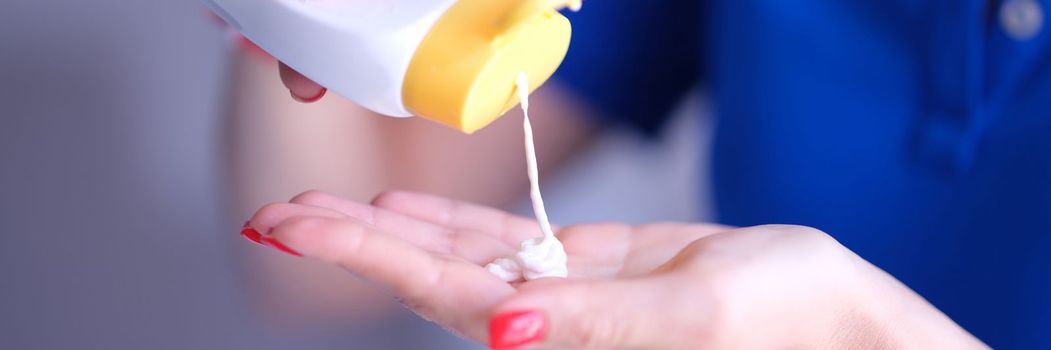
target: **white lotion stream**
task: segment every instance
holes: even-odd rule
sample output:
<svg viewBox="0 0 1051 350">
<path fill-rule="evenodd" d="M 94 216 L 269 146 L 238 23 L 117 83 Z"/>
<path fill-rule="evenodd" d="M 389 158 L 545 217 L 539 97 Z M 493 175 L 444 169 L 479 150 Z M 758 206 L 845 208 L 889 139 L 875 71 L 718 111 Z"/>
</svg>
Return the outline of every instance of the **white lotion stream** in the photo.
<svg viewBox="0 0 1051 350">
<path fill-rule="evenodd" d="M 528 97 L 529 93 L 528 79 L 525 73 L 519 73 L 516 82 L 516 89 L 524 116 L 523 123 L 527 164 L 527 171 L 531 186 L 530 194 L 534 213 L 544 236 L 525 240 L 521 242 L 519 251 L 512 256 L 505 258 L 499 258 L 487 265 L 486 269 L 503 280 L 511 282 L 523 279 L 530 280 L 547 277 L 559 277 L 564 278 L 568 276 L 567 261 L 568 259 L 562 244 L 554 234 L 549 221 L 539 187 L 538 170 L 532 131 L 528 113 L 529 103 Z"/>
</svg>

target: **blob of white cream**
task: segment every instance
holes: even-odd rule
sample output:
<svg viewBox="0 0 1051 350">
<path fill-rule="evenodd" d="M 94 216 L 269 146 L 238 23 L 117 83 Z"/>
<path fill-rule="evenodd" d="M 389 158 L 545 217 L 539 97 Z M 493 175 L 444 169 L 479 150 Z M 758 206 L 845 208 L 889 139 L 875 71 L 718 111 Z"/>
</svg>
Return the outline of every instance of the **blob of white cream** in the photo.
<svg viewBox="0 0 1051 350">
<path fill-rule="evenodd" d="M 486 265 L 486 269 L 498 277 L 505 281 L 511 282 L 523 279 L 528 280 L 549 277 L 559 277 L 564 278 L 568 276 L 568 270 L 567 266 L 568 258 L 562 244 L 554 234 L 547 216 L 539 186 L 538 171 L 531 125 L 528 114 L 529 103 L 528 98 L 529 91 L 528 78 L 524 72 L 519 74 L 516 80 L 516 87 L 524 117 L 523 123 L 527 161 L 527 172 L 531 186 L 530 195 L 534 212 L 544 236 L 525 240 L 521 242 L 519 251 L 510 257 L 496 259 L 491 263 Z"/>
</svg>

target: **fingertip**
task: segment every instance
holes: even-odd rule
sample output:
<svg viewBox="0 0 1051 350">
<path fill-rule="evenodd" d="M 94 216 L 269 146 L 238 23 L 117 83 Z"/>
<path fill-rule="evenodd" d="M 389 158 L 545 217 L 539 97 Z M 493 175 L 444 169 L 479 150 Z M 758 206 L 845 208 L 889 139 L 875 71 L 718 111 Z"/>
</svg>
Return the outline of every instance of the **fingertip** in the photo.
<svg viewBox="0 0 1051 350">
<path fill-rule="evenodd" d="M 510 349 L 542 341 L 546 337 L 548 330 L 548 323 L 546 314 L 538 310 L 521 310 L 502 313 L 493 316 L 489 322 L 489 344 L 492 349 Z"/>
<path fill-rule="evenodd" d="M 309 97 L 304 97 L 299 95 L 294 91 L 290 90 L 290 94 L 293 99 L 294 100 L 301 103 L 313 103 L 319 101 L 327 92 L 327 88 L 322 88 L 316 95 Z"/>
<path fill-rule="evenodd" d="M 336 196 L 320 190 L 312 189 L 300 193 L 296 195 L 289 200 L 290 203 L 313 205 L 320 202 L 324 203 L 332 201 L 334 199 L 341 199 Z"/>
<path fill-rule="evenodd" d="M 302 254 L 286 245 L 278 239 L 269 234 L 263 234 L 252 226 L 250 221 L 247 221 L 242 227 L 240 233 L 242 237 L 252 242 L 262 246 L 268 247 L 287 254 L 298 257 L 302 257 Z"/>
<path fill-rule="evenodd" d="M 279 62 L 279 74 L 284 85 L 289 89 L 291 97 L 296 101 L 303 103 L 312 103 L 318 101 L 327 93 L 327 89 L 318 84 L 290 67 L 282 62 Z"/>
<path fill-rule="evenodd" d="M 271 236 L 263 236 L 261 239 L 261 244 L 287 254 L 297 257 L 301 257 L 304 255 L 296 250 L 291 248 L 283 243 L 279 240 Z"/>
<path fill-rule="evenodd" d="M 289 218 L 273 228 L 267 235 L 275 238 L 291 249 L 304 255 L 313 258 L 329 263 L 348 266 L 348 261 L 362 258 L 362 245 L 375 245 L 378 241 L 374 237 L 380 233 L 374 231 L 369 225 L 359 220 L 348 217 L 338 218 L 315 216 L 304 216 Z M 381 247 L 382 251 L 389 247 Z"/>
<path fill-rule="evenodd" d="M 324 247 L 328 244 L 323 241 L 329 240 L 331 235 L 330 232 L 334 230 L 334 224 L 337 220 L 314 216 L 299 216 L 285 219 L 270 230 L 266 236 L 272 237 L 290 249 L 297 252 L 306 252 L 310 255 L 317 255 L 318 247 Z"/>
<path fill-rule="evenodd" d="M 251 226 L 251 221 L 246 221 L 242 227 L 240 233 L 242 237 L 254 243 L 262 245 L 262 234 Z"/>
</svg>

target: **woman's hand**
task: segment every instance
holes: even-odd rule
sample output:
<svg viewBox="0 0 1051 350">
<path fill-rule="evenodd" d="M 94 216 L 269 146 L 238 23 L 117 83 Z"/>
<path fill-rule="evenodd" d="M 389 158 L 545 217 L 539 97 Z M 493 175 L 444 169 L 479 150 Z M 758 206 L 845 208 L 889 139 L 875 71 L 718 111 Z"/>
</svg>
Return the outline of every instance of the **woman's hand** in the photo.
<svg viewBox="0 0 1051 350">
<path fill-rule="evenodd" d="M 544 279 L 510 285 L 491 275 L 482 267 L 493 259 L 514 253 L 520 241 L 541 235 L 535 221 L 488 208 L 421 194 L 394 192 L 379 196 L 368 206 L 318 192 L 307 192 L 286 203 L 270 204 L 257 211 L 243 232 L 248 238 L 268 246 L 337 264 L 387 289 L 417 314 L 468 338 L 500 348 L 534 345 L 559 348 L 639 348 L 932 347 L 962 348 L 984 346 L 912 292 L 820 231 L 799 226 L 765 226 L 737 229 L 722 226 L 661 223 L 639 226 L 600 224 L 571 226 L 557 232 L 569 255 L 569 279 Z"/>
</svg>

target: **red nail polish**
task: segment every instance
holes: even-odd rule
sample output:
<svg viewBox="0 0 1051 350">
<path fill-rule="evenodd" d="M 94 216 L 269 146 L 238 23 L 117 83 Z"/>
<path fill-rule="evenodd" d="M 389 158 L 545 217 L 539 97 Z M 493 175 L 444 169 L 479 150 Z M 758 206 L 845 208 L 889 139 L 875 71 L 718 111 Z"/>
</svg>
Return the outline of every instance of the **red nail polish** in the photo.
<svg viewBox="0 0 1051 350">
<path fill-rule="evenodd" d="M 262 235 L 258 231 L 251 227 L 249 222 L 245 222 L 245 223 L 241 230 L 241 235 L 245 238 L 255 243 L 263 245 L 262 239 Z"/>
<path fill-rule="evenodd" d="M 307 98 L 303 98 L 296 95 L 290 92 L 293 99 L 299 102 L 304 103 L 311 103 L 316 102 L 322 98 L 327 92 L 327 88 L 322 88 L 318 94 L 313 97 Z"/>
<path fill-rule="evenodd" d="M 262 244 L 269 247 L 273 248 L 288 254 L 299 257 L 302 257 L 302 254 L 290 248 L 284 244 L 274 238 L 270 236 L 263 236 L 261 239 Z"/>
<path fill-rule="evenodd" d="M 541 340 L 546 336 L 547 328 L 547 321 L 543 313 L 539 311 L 521 311 L 506 313 L 494 316 L 490 321 L 489 327 L 490 339 L 490 347 L 494 349 L 508 349 L 518 347 Z"/>
</svg>

